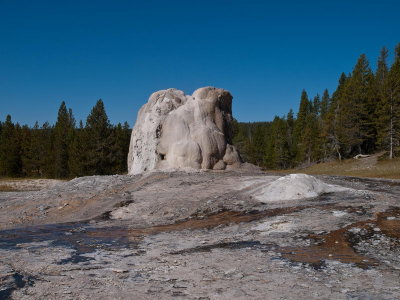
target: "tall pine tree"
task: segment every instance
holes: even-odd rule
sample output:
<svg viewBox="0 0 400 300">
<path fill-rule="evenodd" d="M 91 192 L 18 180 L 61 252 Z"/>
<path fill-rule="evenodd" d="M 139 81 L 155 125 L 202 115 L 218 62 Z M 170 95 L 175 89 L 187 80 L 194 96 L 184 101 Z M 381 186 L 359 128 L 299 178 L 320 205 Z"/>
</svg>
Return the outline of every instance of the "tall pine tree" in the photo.
<svg viewBox="0 0 400 300">
<path fill-rule="evenodd" d="M 111 126 L 107 115 L 105 109 L 103 101 L 99 99 L 87 118 L 85 130 L 85 140 L 87 152 L 86 155 L 86 164 L 85 168 L 86 174 L 93 175 L 103 175 L 112 174 L 112 163 L 113 159 L 112 146 L 113 143 L 111 133 Z"/>
<path fill-rule="evenodd" d="M 7 115 L 5 121 L 2 125 L 0 140 L 0 175 L 4 176 L 13 177 L 17 177 L 21 175 L 22 171 L 21 151 L 20 128 L 18 124 L 14 125 L 11 119 L 11 115 Z"/>
<path fill-rule="evenodd" d="M 389 151 L 389 157 L 393 158 L 395 154 L 395 150 L 398 145 L 399 147 L 400 137 L 400 44 L 398 44 L 395 50 L 395 60 L 389 71 L 388 75 L 387 90 L 388 97 L 387 98 L 387 103 L 385 104 L 386 110 L 386 130 L 384 130 L 386 136 L 388 141 Z"/>
<path fill-rule="evenodd" d="M 69 140 L 71 132 L 75 127 L 75 122 L 74 118 L 72 114 L 72 110 L 68 110 L 64 101 L 63 101 L 58 111 L 58 116 L 57 121 L 54 128 L 53 135 L 53 154 L 54 166 L 53 173 L 54 177 L 59 178 L 64 178 L 69 176 L 68 160 L 69 158 L 68 148 Z"/>
</svg>

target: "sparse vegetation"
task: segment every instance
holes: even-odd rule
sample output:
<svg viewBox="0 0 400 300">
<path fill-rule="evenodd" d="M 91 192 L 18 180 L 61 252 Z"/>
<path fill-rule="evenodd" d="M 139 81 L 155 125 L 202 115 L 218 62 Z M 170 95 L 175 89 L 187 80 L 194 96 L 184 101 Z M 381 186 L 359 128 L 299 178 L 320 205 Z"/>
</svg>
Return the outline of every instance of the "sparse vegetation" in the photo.
<svg viewBox="0 0 400 300">
<path fill-rule="evenodd" d="M 16 189 L 13 187 L 6 185 L 1 185 L 0 183 L 0 192 L 14 192 L 19 190 L 17 189 Z"/>
<path fill-rule="evenodd" d="M 391 160 L 379 160 L 377 155 L 368 158 L 359 160 L 353 159 L 348 159 L 340 161 L 335 160 L 335 161 L 320 163 L 301 169 L 295 169 L 281 170 L 282 173 L 302 173 L 314 175 L 334 175 L 347 176 L 368 177 L 377 178 L 400 179 L 400 158 L 395 158 Z"/>
</svg>

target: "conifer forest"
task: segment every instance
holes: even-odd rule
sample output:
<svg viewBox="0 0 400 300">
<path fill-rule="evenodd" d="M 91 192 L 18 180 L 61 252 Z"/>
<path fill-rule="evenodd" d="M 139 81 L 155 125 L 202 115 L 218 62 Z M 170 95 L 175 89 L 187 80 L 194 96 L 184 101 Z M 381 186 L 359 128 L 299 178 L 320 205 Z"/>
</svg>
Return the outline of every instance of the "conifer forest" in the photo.
<svg viewBox="0 0 400 300">
<path fill-rule="evenodd" d="M 5 121 L 1 123 L 0 140 L 0 176 L 13 177 L 34 177 L 57 178 L 68 178 L 87 175 L 102 175 L 123 173 L 127 171 L 126 158 L 128 153 L 130 136 L 130 129 L 128 123 L 111 125 L 106 113 L 103 101 L 99 99 L 92 109 L 84 125 L 82 121 L 77 124 L 73 115 L 72 110 L 67 108 L 65 102 L 61 103 L 55 125 L 51 125 L 47 122 L 40 126 L 37 122 L 33 127 L 13 123 L 10 115 L 7 116 Z"/>
<path fill-rule="evenodd" d="M 305 90 L 302 91 L 297 115 L 291 110 L 283 117 L 276 116 L 272 122 L 240 123 L 235 123 L 235 132 L 234 143 L 238 148 L 245 160 L 268 169 L 286 169 L 335 159 L 339 160 L 359 154 L 370 154 L 380 151 L 385 151 L 387 159 L 391 159 L 399 154 L 400 128 L 400 44 L 395 48 L 394 63 L 388 64 L 388 51 L 385 47 L 380 52 L 375 73 L 371 68 L 367 58 L 363 53 L 359 58 L 350 74 L 341 73 L 336 91 L 331 94 L 326 89 L 321 95 L 309 96 Z"/>
<path fill-rule="evenodd" d="M 388 63 L 388 49 L 382 49 L 374 72 L 366 56 L 362 53 L 350 74 L 341 73 L 336 90 L 332 94 L 327 90 L 312 97 L 302 90 L 297 115 L 292 109 L 283 117 L 276 116 L 272 122 L 243 123 L 234 121 L 234 143 L 238 148 L 243 159 L 266 169 L 286 169 L 335 159 L 340 160 L 359 154 L 369 154 L 384 150 L 388 160 L 399 155 L 400 129 L 400 44 L 396 47 L 393 64 Z M 63 101 L 59 109 L 56 123 L 52 125 L 47 122 L 41 125 L 37 123 L 32 127 L 13 122 L 10 114 L 0 124 L 0 176 L 13 177 L 69 178 L 78 176 L 91 175 L 121 174 L 126 172 L 127 168 L 126 164 L 131 130 L 128 123 L 114 125 L 110 124 L 102 100 L 98 100 L 86 120 L 85 124 L 81 121 L 77 124 L 72 112 Z"/>
</svg>

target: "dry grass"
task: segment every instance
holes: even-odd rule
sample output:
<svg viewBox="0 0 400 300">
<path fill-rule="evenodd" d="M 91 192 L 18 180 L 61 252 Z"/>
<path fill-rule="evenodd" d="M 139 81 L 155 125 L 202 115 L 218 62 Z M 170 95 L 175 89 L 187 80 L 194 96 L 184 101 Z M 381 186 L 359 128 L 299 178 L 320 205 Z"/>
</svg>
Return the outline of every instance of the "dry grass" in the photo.
<svg viewBox="0 0 400 300">
<path fill-rule="evenodd" d="M 283 173 L 303 173 L 315 175 L 334 175 L 349 176 L 366 177 L 396 179 L 400 179 L 400 158 L 389 160 L 378 161 L 376 156 L 374 156 L 369 158 L 360 160 L 352 159 L 345 160 L 341 162 L 337 161 L 317 164 L 303 169 L 294 169 L 281 171 Z"/>
<path fill-rule="evenodd" d="M 19 192 L 36 191 L 40 190 L 44 188 L 50 187 L 56 182 L 60 182 L 60 180 L 47 179 L 37 178 L 18 178 L 0 177 L 0 192 Z"/>
<path fill-rule="evenodd" d="M 0 185 L 0 192 L 14 192 L 19 190 L 14 188 L 14 187 L 6 185 Z"/>
</svg>

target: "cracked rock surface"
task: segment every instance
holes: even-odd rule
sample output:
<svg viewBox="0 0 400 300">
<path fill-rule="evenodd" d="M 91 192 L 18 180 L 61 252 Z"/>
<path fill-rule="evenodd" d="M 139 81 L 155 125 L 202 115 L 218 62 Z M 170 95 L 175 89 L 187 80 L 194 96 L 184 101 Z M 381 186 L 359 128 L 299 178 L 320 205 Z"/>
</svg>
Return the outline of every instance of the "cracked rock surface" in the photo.
<svg viewBox="0 0 400 300">
<path fill-rule="evenodd" d="M 96 176 L 80 178 L 35 192 L 0 192 L 0 299 L 259 299 L 400 299 L 399 275 L 400 207 L 400 181 L 380 180 L 349 177 L 319 176 L 321 182 L 345 188 L 311 198 L 262 203 L 252 194 L 279 178 L 279 175 L 243 170 L 218 172 L 155 172 L 132 176 Z"/>
</svg>

